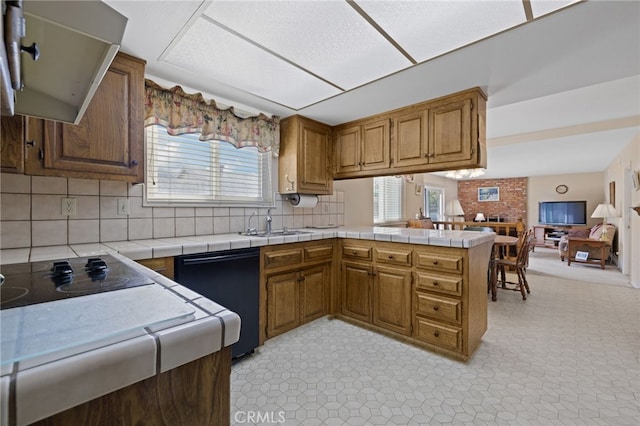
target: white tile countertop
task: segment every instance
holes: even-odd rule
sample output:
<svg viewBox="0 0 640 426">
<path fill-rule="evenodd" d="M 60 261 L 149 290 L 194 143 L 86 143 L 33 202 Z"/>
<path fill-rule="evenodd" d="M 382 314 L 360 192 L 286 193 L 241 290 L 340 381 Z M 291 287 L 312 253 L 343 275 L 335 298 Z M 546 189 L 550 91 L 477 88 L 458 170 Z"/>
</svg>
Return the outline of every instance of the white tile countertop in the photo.
<svg viewBox="0 0 640 426">
<path fill-rule="evenodd" d="M 17 425 L 26 425 L 67 409 L 213 353 L 238 341 L 240 332 L 240 317 L 235 313 L 103 246 L 98 246 L 73 255 L 85 256 L 88 250 L 93 254 L 108 253 L 151 278 L 155 284 L 16 308 L 0 311 L 1 320 L 0 397 L 0 425 L 9 425 L 9 412 Z M 57 260 L 60 253 L 71 254 L 68 250 L 49 247 L 47 253 Z M 43 251 L 35 250 L 35 256 L 41 260 Z"/>
<path fill-rule="evenodd" d="M 496 233 L 454 230 L 440 230 L 392 227 L 358 226 L 331 229 L 305 229 L 305 234 L 264 237 L 235 234 L 222 234 L 127 241 L 121 241 L 87 244 L 9 249 L 0 250 L 0 264 L 21 263 L 30 261 L 49 260 L 80 256 L 87 256 L 115 252 L 135 260 L 244 248 L 332 238 L 347 238 L 452 247 L 467 248 L 493 241 Z"/>
<path fill-rule="evenodd" d="M 0 425 L 7 425 L 10 400 L 17 425 L 28 424 L 139 381 L 210 354 L 239 340 L 240 320 L 238 315 L 165 277 L 138 264 L 135 260 L 334 238 L 345 238 L 467 248 L 493 242 L 495 233 L 361 226 L 332 229 L 306 229 L 304 234 L 263 237 L 230 234 L 113 242 L 0 250 L 0 265 L 108 254 L 115 256 L 153 279 L 153 297 L 135 297 L 137 309 L 146 314 L 137 316 L 119 298 L 132 291 L 149 291 L 133 288 L 79 298 L 68 306 L 58 305 L 68 313 L 76 309 L 78 316 L 96 319 L 93 314 L 108 314 L 108 301 L 130 313 L 129 320 L 99 330 L 101 321 L 88 321 L 97 327 L 78 340 L 65 342 L 53 349 L 44 342 L 38 342 L 32 354 L 17 361 L 8 341 L 5 355 L 5 338 L 15 340 L 17 331 L 8 329 L 20 322 L 16 318 L 29 314 L 45 315 L 42 306 L 58 302 L 0 311 L 2 318 L 2 358 L 0 362 Z M 167 306 L 172 305 L 172 313 L 155 317 L 147 315 L 156 308 L 155 298 L 164 298 Z M 65 329 L 61 326 L 51 332 L 60 334 Z M 47 321 L 41 317 L 35 321 Z"/>
</svg>

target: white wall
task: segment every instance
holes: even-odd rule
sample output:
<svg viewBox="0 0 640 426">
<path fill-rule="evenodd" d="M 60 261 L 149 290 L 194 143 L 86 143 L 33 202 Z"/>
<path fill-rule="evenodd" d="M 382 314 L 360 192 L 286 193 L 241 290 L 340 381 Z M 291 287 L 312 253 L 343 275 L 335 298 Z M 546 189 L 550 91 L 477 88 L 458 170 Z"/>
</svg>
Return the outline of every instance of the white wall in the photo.
<svg viewBox="0 0 640 426">
<path fill-rule="evenodd" d="M 334 190 L 344 192 L 344 224 L 348 226 L 361 225 L 373 226 L 373 178 L 334 180 Z M 416 186 L 422 186 L 427 185 L 445 189 L 445 195 L 446 201 L 457 198 L 457 182 L 437 175 L 429 174 L 416 174 L 413 182 L 404 182 L 404 189 L 403 210 L 404 214 L 403 221 L 413 218 L 423 206 L 423 190 L 420 195 L 416 195 L 415 190 Z"/>
<path fill-rule="evenodd" d="M 602 183 L 605 176 L 601 171 L 594 173 L 568 174 L 529 177 L 528 192 L 527 219 L 526 223 L 530 226 L 538 224 L 538 202 L 543 201 L 576 201 L 587 200 L 587 225 L 592 226 L 598 223 L 599 219 L 592 219 L 590 216 L 599 203 L 604 202 L 607 198 Z M 564 194 L 558 194 L 555 190 L 556 186 L 564 184 L 570 189 Z"/>
<path fill-rule="evenodd" d="M 629 274 L 630 281 L 634 287 L 640 287 L 640 247 L 640 216 L 629 207 L 640 206 L 640 190 L 634 190 L 629 173 L 640 171 L 640 135 L 636 135 L 604 172 L 601 188 L 608 193 L 610 181 L 616 182 L 615 206 L 621 216 L 618 220 L 618 228 L 621 233 L 619 237 L 619 248 L 621 253 L 622 267 L 623 272 Z"/>
</svg>

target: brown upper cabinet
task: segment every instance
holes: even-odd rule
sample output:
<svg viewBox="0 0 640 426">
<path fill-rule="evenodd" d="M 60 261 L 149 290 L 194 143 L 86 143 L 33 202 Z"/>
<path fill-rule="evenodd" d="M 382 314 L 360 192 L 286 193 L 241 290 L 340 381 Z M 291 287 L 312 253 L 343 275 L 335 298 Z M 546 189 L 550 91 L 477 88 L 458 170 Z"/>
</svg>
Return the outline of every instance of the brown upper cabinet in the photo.
<svg viewBox="0 0 640 426">
<path fill-rule="evenodd" d="M 333 194 L 333 181 L 331 165 L 332 152 L 331 145 L 331 126 L 297 115 L 281 119 L 280 126 L 279 179 L 279 193 L 284 194 L 298 193 L 305 194 Z"/>
<path fill-rule="evenodd" d="M 335 139 L 335 153 L 334 175 L 338 177 L 342 174 L 357 173 L 364 171 L 386 169 L 390 167 L 390 119 L 380 119 L 353 125 L 338 126 L 334 129 Z"/>
<path fill-rule="evenodd" d="M 1 125 L 0 135 L 1 139 L 0 148 L 1 148 L 0 159 L 0 171 L 4 173 L 24 173 L 24 143 L 25 139 L 24 134 L 24 116 L 15 115 L 10 117 L 6 116 L 2 116 L 0 121 Z"/>
<path fill-rule="evenodd" d="M 440 98 L 337 126 L 334 132 L 334 179 L 340 179 L 439 171 L 464 168 L 486 167 L 485 121 L 486 109 L 486 96 L 479 88 L 475 88 Z"/>
<path fill-rule="evenodd" d="M 120 52 L 115 58 L 100 84 L 86 112 L 78 125 L 64 123 L 27 117 L 10 117 L 19 123 L 12 126 L 22 126 L 22 138 L 13 143 L 19 143 L 21 147 L 15 148 L 24 152 L 24 173 L 32 175 L 43 175 L 126 181 L 138 183 L 144 180 L 144 72 L 145 62 Z M 2 152 L 5 153 L 5 137 L 2 137 Z M 5 116 L 2 120 L 4 134 Z M 3 164 L 3 172 L 8 167 Z"/>
</svg>

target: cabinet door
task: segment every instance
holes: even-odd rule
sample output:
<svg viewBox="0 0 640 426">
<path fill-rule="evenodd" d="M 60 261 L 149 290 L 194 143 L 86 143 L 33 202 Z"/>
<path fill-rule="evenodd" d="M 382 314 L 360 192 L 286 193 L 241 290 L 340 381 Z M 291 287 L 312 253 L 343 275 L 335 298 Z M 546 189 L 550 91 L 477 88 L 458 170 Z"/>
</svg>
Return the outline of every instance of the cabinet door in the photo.
<svg viewBox="0 0 640 426">
<path fill-rule="evenodd" d="M 427 156 L 430 155 L 427 150 L 428 148 L 426 140 L 427 137 L 426 130 L 427 125 L 424 111 L 416 111 L 394 118 L 395 140 L 392 146 L 394 155 L 393 162 L 394 167 L 412 166 L 426 164 L 428 161 Z"/>
<path fill-rule="evenodd" d="M 371 322 L 370 290 L 372 274 L 372 267 L 367 264 L 353 262 L 343 261 L 341 271 L 342 295 L 342 314 L 367 322 Z"/>
<path fill-rule="evenodd" d="M 143 182 L 144 142 L 143 126 L 144 88 L 144 64 L 136 59 L 119 54 L 114 60 L 99 86 L 86 112 L 78 125 L 74 125 L 44 120 L 44 173 L 33 173 L 42 174 L 62 175 L 58 171 L 70 171 L 69 176 L 123 180 L 135 182 Z"/>
<path fill-rule="evenodd" d="M 297 327 L 300 323 L 299 310 L 299 296 L 300 278 L 298 272 L 291 272 L 268 277 L 266 285 L 267 289 L 267 337 L 273 337 Z"/>
<path fill-rule="evenodd" d="M 330 127 L 302 120 L 300 128 L 298 164 L 299 182 L 298 191 L 319 194 L 327 194 L 332 192 L 332 180 L 330 162 L 331 157 L 330 136 Z"/>
<path fill-rule="evenodd" d="M 361 166 L 360 154 L 362 137 L 361 126 L 354 126 L 351 127 L 340 129 L 336 132 L 335 149 L 335 170 L 336 174 L 352 172 L 356 172 L 360 170 Z"/>
<path fill-rule="evenodd" d="M 321 265 L 321 266 L 305 270 L 301 272 L 302 276 L 300 300 L 301 314 L 301 323 L 308 322 L 326 315 L 328 311 L 328 297 L 327 287 L 329 282 L 328 265 Z"/>
<path fill-rule="evenodd" d="M 373 296 L 373 324 L 386 329 L 406 335 L 410 335 L 411 320 L 411 269 L 404 269 L 376 266 L 374 273 Z"/>
<path fill-rule="evenodd" d="M 471 99 L 464 99 L 459 101 L 446 103 L 440 106 L 435 106 L 429 109 L 429 163 L 433 164 L 468 160 L 472 157 L 471 136 L 471 109 L 472 103 Z"/>
<path fill-rule="evenodd" d="M 361 170 L 370 170 L 385 169 L 390 167 L 390 137 L 389 120 L 386 119 L 363 125 L 361 152 L 362 161 L 361 166 Z"/>
<path fill-rule="evenodd" d="M 0 171 L 4 173 L 24 173 L 24 148 L 25 144 L 24 125 L 24 117 L 19 115 L 13 116 L 2 116 L 1 121 L 1 128 L 0 132 L 1 142 L 0 146 L 1 150 L 0 157 Z"/>
</svg>

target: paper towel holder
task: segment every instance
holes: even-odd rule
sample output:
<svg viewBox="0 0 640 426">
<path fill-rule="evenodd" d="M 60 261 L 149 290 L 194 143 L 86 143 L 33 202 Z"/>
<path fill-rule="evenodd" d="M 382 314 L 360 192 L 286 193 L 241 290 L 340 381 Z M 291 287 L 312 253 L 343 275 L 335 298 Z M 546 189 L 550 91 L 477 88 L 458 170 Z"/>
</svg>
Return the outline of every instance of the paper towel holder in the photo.
<svg viewBox="0 0 640 426">
<path fill-rule="evenodd" d="M 289 201 L 289 202 L 292 206 L 296 206 L 300 203 L 301 195 L 302 194 L 296 193 L 292 193 L 294 194 L 289 194 L 285 195 L 285 199 Z M 318 199 L 317 195 L 312 195 L 316 197 L 316 201 Z"/>
</svg>

